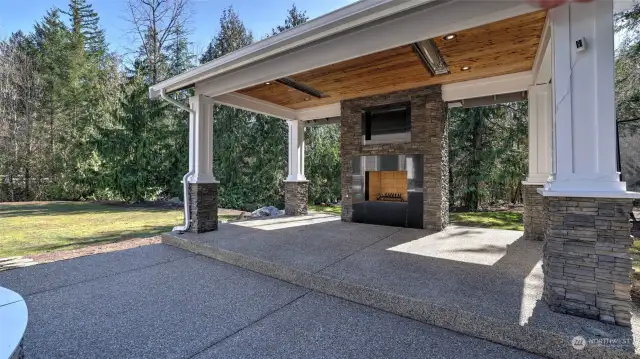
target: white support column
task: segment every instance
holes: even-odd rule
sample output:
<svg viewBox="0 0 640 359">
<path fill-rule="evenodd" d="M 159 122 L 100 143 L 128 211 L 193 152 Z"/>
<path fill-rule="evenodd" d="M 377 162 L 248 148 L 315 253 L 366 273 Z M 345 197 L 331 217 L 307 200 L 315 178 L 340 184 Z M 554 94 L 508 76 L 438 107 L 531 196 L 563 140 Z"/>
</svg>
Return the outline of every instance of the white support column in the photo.
<svg viewBox="0 0 640 359">
<path fill-rule="evenodd" d="M 304 128 L 301 120 L 291 120 L 287 122 L 289 127 L 288 136 L 288 173 L 287 182 L 297 182 L 306 181 L 304 174 Z"/>
<path fill-rule="evenodd" d="M 553 170 L 552 179 L 545 185 L 544 196 L 590 197 L 628 197 L 632 195 L 626 191 L 626 183 L 621 181 L 617 167 L 617 159 L 614 86 L 613 0 L 599 0 L 587 3 L 573 2 L 550 10 L 552 33 L 551 45 L 553 53 L 553 91 L 554 95 Z M 582 38 L 584 43 L 583 50 L 578 51 L 576 44 Z"/>
<path fill-rule="evenodd" d="M 189 144 L 190 158 L 193 162 L 193 174 L 189 179 L 189 183 L 218 183 L 213 174 L 213 103 L 212 99 L 204 95 L 191 96 L 189 100 L 191 108 L 195 110 L 195 114 L 189 115 L 192 117 L 194 132 L 189 138 L 194 142 Z"/>
<path fill-rule="evenodd" d="M 552 141 L 552 112 L 553 108 L 552 99 L 552 90 L 550 84 L 536 85 L 530 86 L 528 90 L 529 121 L 528 125 L 529 153 L 529 173 L 527 179 L 523 183 L 526 185 L 544 185 L 550 176 L 552 171 Z"/>
</svg>

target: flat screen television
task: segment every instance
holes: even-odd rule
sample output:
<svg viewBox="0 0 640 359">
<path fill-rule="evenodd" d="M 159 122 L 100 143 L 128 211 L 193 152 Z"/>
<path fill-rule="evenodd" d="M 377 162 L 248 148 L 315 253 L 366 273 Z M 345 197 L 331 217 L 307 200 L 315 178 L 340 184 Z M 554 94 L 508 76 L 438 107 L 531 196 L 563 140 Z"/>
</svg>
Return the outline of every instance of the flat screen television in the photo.
<svg viewBox="0 0 640 359">
<path fill-rule="evenodd" d="M 373 107 L 364 110 L 362 123 L 363 133 L 363 139 L 365 144 L 387 143 L 410 142 L 411 124 L 411 107 L 410 103 L 401 103 L 397 104 Z"/>
</svg>

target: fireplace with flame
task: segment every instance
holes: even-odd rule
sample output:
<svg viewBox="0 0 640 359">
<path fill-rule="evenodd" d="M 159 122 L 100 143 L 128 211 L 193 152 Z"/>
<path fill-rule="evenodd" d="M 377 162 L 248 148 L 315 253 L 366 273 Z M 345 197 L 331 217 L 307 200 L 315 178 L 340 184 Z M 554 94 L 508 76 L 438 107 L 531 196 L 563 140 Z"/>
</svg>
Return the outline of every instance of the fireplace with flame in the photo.
<svg viewBox="0 0 640 359">
<path fill-rule="evenodd" d="M 407 171 L 367 171 L 365 174 L 365 181 L 367 185 L 365 193 L 365 200 L 376 201 L 383 201 L 406 202 L 407 198 Z"/>
<path fill-rule="evenodd" d="M 423 164 L 421 155 L 383 155 L 379 156 L 357 156 L 353 158 L 352 190 L 355 195 L 352 200 L 353 212 L 352 221 L 356 222 L 416 228 L 422 228 L 423 202 L 422 184 L 423 180 Z"/>
</svg>

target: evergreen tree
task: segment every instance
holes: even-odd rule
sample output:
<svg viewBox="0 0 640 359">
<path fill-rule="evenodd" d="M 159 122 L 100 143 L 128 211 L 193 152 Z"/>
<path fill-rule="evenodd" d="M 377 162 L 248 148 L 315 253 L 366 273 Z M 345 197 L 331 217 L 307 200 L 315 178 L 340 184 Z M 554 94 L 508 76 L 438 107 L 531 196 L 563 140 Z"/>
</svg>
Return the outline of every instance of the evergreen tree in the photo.
<svg viewBox="0 0 640 359">
<path fill-rule="evenodd" d="M 272 35 L 275 35 L 304 23 L 310 18 L 306 15 L 306 11 L 301 11 L 296 7 L 295 2 L 289 10 L 288 9 L 288 14 L 286 19 L 284 25 L 278 25 L 276 28 L 272 29 Z"/>
<path fill-rule="evenodd" d="M 250 31 L 248 31 L 240 19 L 238 14 L 231 6 L 223 11 L 223 13 L 219 21 L 220 29 L 218 33 L 209 44 L 205 52 L 201 57 L 200 62 L 205 63 L 246 46 L 253 42 L 253 37 Z"/>
<path fill-rule="evenodd" d="M 616 17 L 619 34 L 623 35 L 623 40 L 617 49 L 616 58 L 616 96 L 621 174 L 622 180 L 626 181 L 629 190 L 640 191 L 640 167 L 638 159 L 640 155 L 640 68 L 640 20 L 640 3 L 636 2 L 632 8 L 620 13 Z"/>
<path fill-rule="evenodd" d="M 169 76 L 176 76 L 195 66 L 193 62 L 196 56 L 188 49 L 190 44 L 187 37 L 188 35 L 186 31 L 181 26 L 177 26 L 174 30 L 174 41 L 168 46 L 169 70 Z"/>
<path fill-rule="evenodd" d="M 104 55 L 106 47 L 104 31 L 99 26 L 99 17 L 90 4 L 85 0 L 69 0 L 68 10 L 64 13 L 70 17 L 71 29 L 74 40 L 78 46 L 88 53 L 92 55 L 100 56 Z"/>
<path fill-rule="evenodd" d="M 515 103 L 474 108 L 454 108 L 449 110 L 448 118 L 449 122 L 450 202 L 454 206 L 460 206 L 465 209 L 474 211 L 487 204 L 500 201 L 513 203 L 521 200 L 521 183 L 527 172 L 527 102 Z"/>
<path fill-rule="evenodd" d="M 59 10 L 53 9 L 48 11 L 43 20 L 35 25 L 35 30 L 31 38 L 30 52 L 42 77 L 43 87 L 43 96 L 40 106 L 44 120 L 48 123 L 48 138 L 44 139 L 48 144 L 48 155 L 47 163 L 49 168 L 47 177 L 53 182 L 57 180 L 65 165 L 62 153 L 65 148 L 65 144 L 58 134 L 64 129 L 65 114 L 68 97 L 68 71 L 70 60 L 69 52 L 70 48 L 70 34 L 61 19 Z M 60 195 L 64 189 L 53 190 L 52 196 Z"/>
</svg>

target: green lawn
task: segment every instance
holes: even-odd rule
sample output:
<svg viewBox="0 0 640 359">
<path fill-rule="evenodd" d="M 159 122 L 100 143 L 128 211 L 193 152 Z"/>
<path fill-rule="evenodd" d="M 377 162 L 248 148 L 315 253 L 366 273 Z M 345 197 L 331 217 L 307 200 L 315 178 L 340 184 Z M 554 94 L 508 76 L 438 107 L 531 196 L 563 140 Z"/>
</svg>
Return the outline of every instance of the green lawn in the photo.
<svg viewBox="0 0 640 359">
<path fill-rule="evenodd" d="M 633 261 L 633 266 L 636 272 L 640 272 L 640 239 L 635 239 L 633 242 L 632 246 L 629 250 L 629 252 Z"/>
<path fill-rule="evenodd" d="M 34 254 L 48 251 L 69 250 L 91 245 L 104 244 L 120 240 L 153 236 L 170 230 L 173 226 L 181 224 L 183 220 L 183 213 L 181 209 L 171 209 L 99 204 L 87 202 L 40 202 L 36 203 L 0 203 L 0 257 Z"/>
<path fill-rule="evenodd" d="M 522 213 L 512 212 L 452 212 L 450 215 L 450 220 L 452 224 L 471 226 L 500 229 L 515 230 L 524 231 Z M 315 212 L 332 213 L 330 214 L 341 215 L 341 206 L 327 206 L 309 205 L 309 210 Z"/>
<path fill-rule="evenodd" d="M 327 213 L 338 215 L 341 215 L 341 207 L 339 206 L 327 206 L 313 205 L 309 205 L 308 208 L 309 211 Z"/>
<path fill-rule="evenodd" d="M 502 211 L 500 212 L 454 212 L 450 213 L 450 220 L 452 224 L 498 229 L 515 230 L 524 231 L 523 220 L 523 213 Z"/>
</svg>

